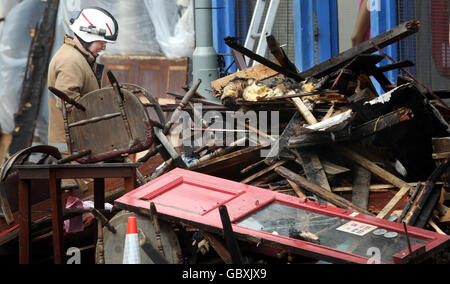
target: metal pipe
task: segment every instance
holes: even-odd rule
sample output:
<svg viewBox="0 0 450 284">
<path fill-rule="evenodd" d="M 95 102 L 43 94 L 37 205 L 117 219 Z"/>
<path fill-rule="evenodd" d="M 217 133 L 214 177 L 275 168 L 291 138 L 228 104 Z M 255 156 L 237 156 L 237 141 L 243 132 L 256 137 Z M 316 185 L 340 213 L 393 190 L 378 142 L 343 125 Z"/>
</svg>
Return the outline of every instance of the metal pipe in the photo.
<svg viewBox="0 0 450 284">
<path fill-rule="evenodd" d="M 218 71 L 217 54 L 213 46 L 212 25 L 212 0 L 194 0 L 195 14 L 195 23 L 196 47 L 194 51 L 192 61 L 193 67 L 193 81 L 196 82 L 200 79 L 202 82 L 198 91 L 201 95 L 210 100 L 215 101 L 219 100 L 209 91 L 211 88 L 210 83 L 218 78 Z"/>
</svg>

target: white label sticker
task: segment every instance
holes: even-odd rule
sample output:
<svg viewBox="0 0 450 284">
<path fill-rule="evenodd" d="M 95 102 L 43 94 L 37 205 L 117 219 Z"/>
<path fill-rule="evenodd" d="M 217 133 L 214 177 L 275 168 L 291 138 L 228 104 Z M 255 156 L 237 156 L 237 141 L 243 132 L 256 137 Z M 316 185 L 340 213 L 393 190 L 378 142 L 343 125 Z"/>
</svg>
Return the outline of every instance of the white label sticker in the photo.
<svg viewBox="0 0 450 284">
<path fill-rule="evenodd" d="M 374 226 L 354 221 L 351 221 L 347 223 L 336 229 L 339 231 L 341 231 L 360 236 L 363 236 L 377 228 L 378 227 Z"/>
</svg>

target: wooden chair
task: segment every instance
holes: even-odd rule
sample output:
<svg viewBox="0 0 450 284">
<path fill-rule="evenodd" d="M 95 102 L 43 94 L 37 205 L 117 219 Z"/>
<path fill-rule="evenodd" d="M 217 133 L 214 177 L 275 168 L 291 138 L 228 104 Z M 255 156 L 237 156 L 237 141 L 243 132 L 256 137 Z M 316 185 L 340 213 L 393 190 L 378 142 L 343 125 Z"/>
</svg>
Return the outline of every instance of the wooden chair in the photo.
<svg viewBox="0 0 450 284">
<path fill-rule="evenodd" d="M 84 95 L 79 100 L 75 101 L 59 90 L 50 87 L 49 90 L 69 105 L 63 104 L 64 127 L 70 155 L 82 153 L 76 161 L 80 163 L 94 163 L 102 161 L 107 161 L 125 155 L 141 152 L 150 148 L 154 140 L 154 133 L 153 126 L 145 106 L 134 93 L 120 86 L 109 70 L 108 75 L 113 87 L 102 88 Z"/>
</svg>

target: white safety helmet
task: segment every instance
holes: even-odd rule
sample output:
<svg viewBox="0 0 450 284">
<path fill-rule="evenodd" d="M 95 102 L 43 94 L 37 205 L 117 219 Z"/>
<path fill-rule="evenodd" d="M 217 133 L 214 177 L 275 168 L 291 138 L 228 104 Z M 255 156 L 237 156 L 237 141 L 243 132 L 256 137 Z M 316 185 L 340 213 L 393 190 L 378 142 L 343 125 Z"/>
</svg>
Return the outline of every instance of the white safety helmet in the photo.
<svg viewBox="0 0 450 284">
<path fill-rule="evenodd" d="M 76 19 L 70 19 L 71 24 L 70 27 L 73 32 L 84 41 L 88 43 L 96 41 L 105 41 L 110 43 L 114 43 L 116 41 L 118 33 L 118 26 L 117 22 L 111 14 L 105 10 L 101 8 L 97 7 L 93 7 L 89 8 L 86 8 L 82 10 Z"/>
</svg>

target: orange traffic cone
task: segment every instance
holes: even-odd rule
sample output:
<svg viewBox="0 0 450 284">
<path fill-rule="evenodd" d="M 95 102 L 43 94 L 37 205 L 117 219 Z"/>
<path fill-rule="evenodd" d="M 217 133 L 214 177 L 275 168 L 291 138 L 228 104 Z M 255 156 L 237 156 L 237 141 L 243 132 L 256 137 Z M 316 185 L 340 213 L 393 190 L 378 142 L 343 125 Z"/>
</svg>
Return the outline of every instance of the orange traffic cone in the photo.
<svg viewBox="0 0 450 284">
<path fill-rule="evenodd" d="M 123 264 L 141 264 L 140 250 L 139 241 L 139 237 L 137 227 L 136 217 L 129 217 L 128 222 L 127 231 L 125 239 L 123 259 Z"/>
</svg>

